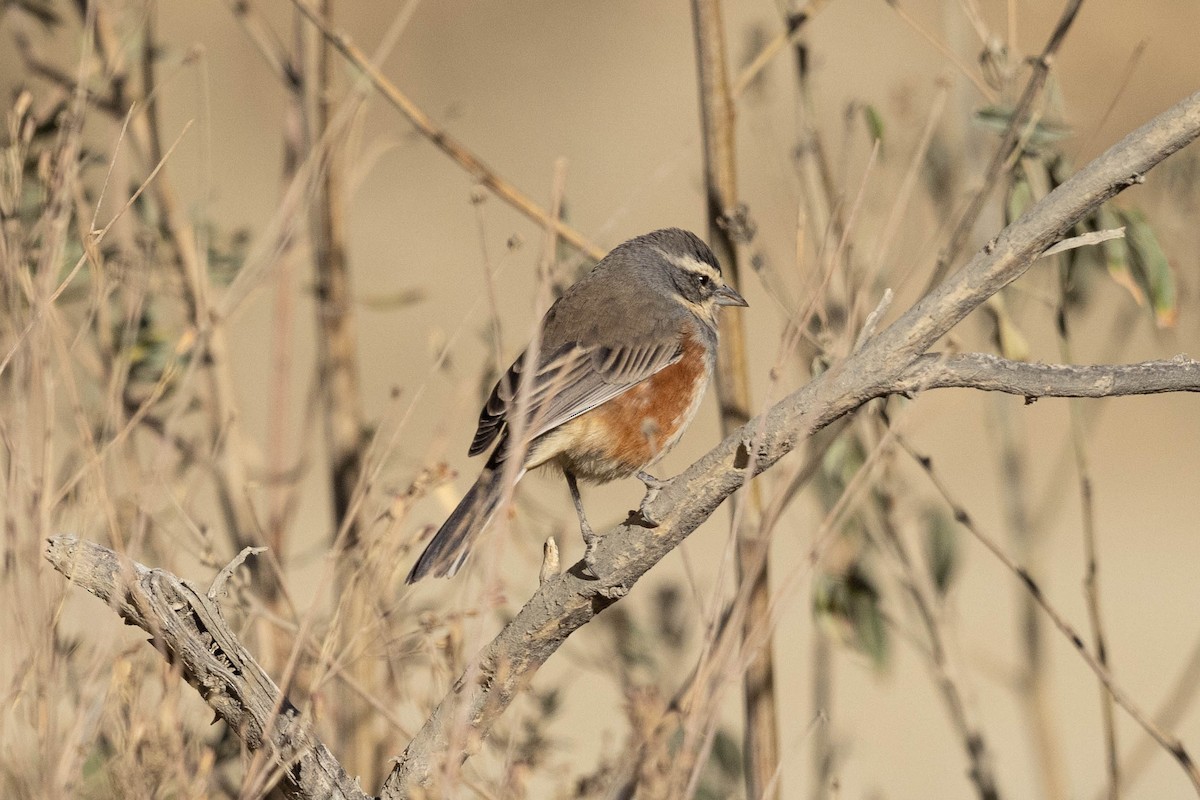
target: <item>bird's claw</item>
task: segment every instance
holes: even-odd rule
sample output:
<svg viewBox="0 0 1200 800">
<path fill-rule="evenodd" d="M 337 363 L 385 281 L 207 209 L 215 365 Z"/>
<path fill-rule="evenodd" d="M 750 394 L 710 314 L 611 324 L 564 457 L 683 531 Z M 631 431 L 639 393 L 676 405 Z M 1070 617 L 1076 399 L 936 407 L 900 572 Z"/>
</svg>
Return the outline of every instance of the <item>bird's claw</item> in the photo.
<svg viewBox="0 0 1200 800">
<path fill-rule="evenodd" d="M 646 487 L 649 492 L 656 494 L 668 485 L 668 481 L 661 480 L 643 471 L 639 471 L 636 476 Z"/>
<path fill-rule="evenodd" d="M 667 482 L 656 478 L 643 471 L 637 473 L 636 477 L 646 486 L 647 491 L 639 506 L 638 513 L 641 525 L 648 528 L 655 528 L 659 526 L 659 522 L 652 517 L 648 510 L 649 505 L 653 503 L 663 488 L 667 487 Z"/>
<path fill-rule="evenodd" d="M 583 557 L 584 567 L 584 576 L 598 581 L 602 581 L 596 555 L 596 548 L 600 537 L 593 532 L 589 526 L 582 526 L 581 531 L 585 544 L 585 551 Z M 622 583 L 609 586 L 602 585 L 596 589 L 597 594 L 609 600 L 615 601 L 625 596 L 630 588 Z"/>
<path fill-rule="evenodd" d="M 596 548 L 599 538 L 586 522 L 581 525 L 581 533 L 585 546 L 585 551 L 583 556 L 583 560 L 586 568 L 585 572 L 592 578 L 599 579 L 599 573 L 596 561 Z"/>
</svg>

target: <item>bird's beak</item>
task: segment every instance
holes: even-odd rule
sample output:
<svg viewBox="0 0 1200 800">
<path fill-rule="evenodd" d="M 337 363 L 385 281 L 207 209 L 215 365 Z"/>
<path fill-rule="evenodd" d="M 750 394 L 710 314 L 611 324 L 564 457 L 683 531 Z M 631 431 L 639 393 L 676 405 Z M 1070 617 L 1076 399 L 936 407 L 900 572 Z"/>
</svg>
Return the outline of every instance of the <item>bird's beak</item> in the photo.
<svg viewBox="0 0 1200 800">
<path fill-rule="evenodd" d="M 716 304 L 720 306 L 733 306 L 748 307 L 747 301 L 734 289 L 727 285 L 723 285 L 714 291 L 714 296 L 716 299 Z"/>
</svg>

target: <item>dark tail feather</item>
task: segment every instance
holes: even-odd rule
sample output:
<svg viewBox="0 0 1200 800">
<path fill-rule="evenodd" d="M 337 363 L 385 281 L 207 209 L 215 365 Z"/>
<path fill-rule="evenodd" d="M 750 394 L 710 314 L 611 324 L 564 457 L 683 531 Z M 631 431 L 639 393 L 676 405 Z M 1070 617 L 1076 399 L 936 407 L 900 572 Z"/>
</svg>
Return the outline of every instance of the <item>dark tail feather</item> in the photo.
<svg viewBox="0 0 1200 800">
<path fill-rule="evenodd" d="M 503 494 L 503 467 L 488 465 L 428 544 L 406 578 L 406 583 L 411 584 L 428 576 L 449 577 L 455 574 L 467 557 L 472 543 L 490 520 Z"/>
</svg>

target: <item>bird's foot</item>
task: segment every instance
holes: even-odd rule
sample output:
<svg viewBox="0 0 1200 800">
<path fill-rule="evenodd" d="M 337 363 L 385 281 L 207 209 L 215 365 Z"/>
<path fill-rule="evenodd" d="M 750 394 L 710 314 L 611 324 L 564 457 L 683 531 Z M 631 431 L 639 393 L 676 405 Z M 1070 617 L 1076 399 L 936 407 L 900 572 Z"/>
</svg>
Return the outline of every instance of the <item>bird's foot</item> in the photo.
<svg viewBox="0 0 1200 800">
<path fill-rule="evenodd" d="M 600 537 L 592 531 L 590 527 L 585 524 L 581 528 L 585 544 L 585 552 L 583 557 L 584 565 L 583 573 L 586 577 L 602 583 L 599 566 L 596 559 L 596 547 L 599 541 Z M 625 596 L 629 592 L 629 587 L 623 584 L 608 585 L 601 585 L 596 590 L 597 594 L 611 601 L 615 601 Z"/>
<path fill-rule="evenodd" d="M 581 533 L 585 546 L 585 550 L 583 558 L 585 565 L 587 574 L 593 578 L 599 579 L 599 573 L 596 562 L 596 548 L 599 538 L 586 521 L 581 520 Z"/>
<path fill-rule="evenodd" d="M 636 478 L 644 484 L 649 492 L 656 494 L 668 485 L 669 481 L 664 481 L 657 478 L 644 471 L 640 471 L 636 473 Z"/>
<path fill-rule="evenodd" d="M 637 513 L 640 518 L 640 524 L 648 528 L 655 528 L 659 526 L 659 522 L 652 517 L 648 510 L 649 505 L 653 503 L 663 488 L 667 487 L 667 483 L 643 471 L 639 471 L 635 476 L 646 486 L 647 492 L 641 502 Z"/>
</svg>

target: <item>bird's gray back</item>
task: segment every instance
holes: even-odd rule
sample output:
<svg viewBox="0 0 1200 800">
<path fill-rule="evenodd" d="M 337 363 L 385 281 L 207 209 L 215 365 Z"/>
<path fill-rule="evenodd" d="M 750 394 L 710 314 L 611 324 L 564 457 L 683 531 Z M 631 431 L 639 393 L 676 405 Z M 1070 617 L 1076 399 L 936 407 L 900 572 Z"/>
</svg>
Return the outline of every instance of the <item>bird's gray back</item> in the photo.
<svg viewBox="0 0 1200 800">
<path fill-rule="evenodd" d="M 546 353 L 566 344 L 574 343 L 586 348 L 603 347 L 612 349 L 638 346 L 650 342 L 674 339 L 678 337 L 682 321 L 689 313 L 670 295 L 654 284 L 659 278 L 654 267 L 648 265 L 617 263 L 594 270 L 568 289 L 546 316 L 542 333 L 542 347 Z"/>
</svg>

